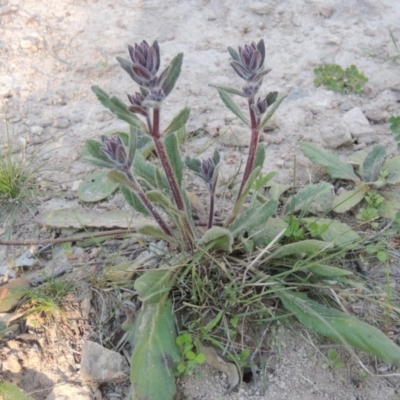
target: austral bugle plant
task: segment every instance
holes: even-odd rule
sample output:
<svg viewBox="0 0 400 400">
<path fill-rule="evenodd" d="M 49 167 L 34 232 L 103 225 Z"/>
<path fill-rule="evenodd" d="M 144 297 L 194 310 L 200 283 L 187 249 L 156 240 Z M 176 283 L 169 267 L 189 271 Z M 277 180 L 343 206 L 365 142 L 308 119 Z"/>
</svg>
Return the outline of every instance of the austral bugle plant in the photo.
<svg viewBox="0 0 400 400">
<path fill-rule="evenodd" d="M 306 234 L 301 241 L 293 243 L 280 243 L 288 224 L 277 213 L 280 195 L 286 190 L 271 181 L 275 174 L 261 175 L 265 154 L 264 146 L 259 143 L 260 132 L 285 98 L 274 91 L 265 96 L 258 96 L 264 77 L 270 71 L 263 66 L 266 54 L 264 40 L 235 49 L 228 47 L 232 68 L 244 82 L 240 89 L 215 85 L 223 102 L 251 131 L 248 157 L 231 210 L 222 223 L 214 220 L 216 191 L 221 163 L 219 152 L 215 150 L 212 157 L 205 159 L 187 157 L 183 160 L 180 152 L 177 132 L 184 128 L 190 113 L 189 107 L 183 108 L 167 127 L 160 127 L 160 118 L 164 101 L 173 89 L 181 72 L 183 53 L 177 54 L 168 66 L 161 70 L 160 49 L 157 40 L 150 46 L 146 41 L 128 47 L 129 59 L 117 58 L 120 65 L 138 86 L 137 92 L 127 95 L 129 105 L 95 85 L 92 89 L 103 105 L 129 125 L 129 133 L 118 133 L 111 136 L 101 136 L 101 141 L 87 140 L 84 155 L 87 160 L 100 167 L 108 169 L 107 178 L 118 185 L 128 203 L 138 212 L 153 219 L 154 223 L 135 227 L 138 232 L 165 241 L 170 250 L 156 269 L 148 270 L 135 280 L 134 287 L 143 305 L 132 320 L 128 320 L 124 325 L 132 346 L 130 399 L 171 400 L 176 392 L 175 378 L 178 366 L 187 355 L 181 355 L 177 341 L 173 305 L 170 299 L 171 289 L 182 283 L 190 270 L 193 281 L 205 260 L 216 260 L 220 257 L 231 257 L 234 249 L 245 257 L 247 251 L 251 255 L 244 268 L 226 269 L 227 276 L 240 273 L 242 277 L 233 279 L 225 288 L 221 282 L 217 282 L 222 299 L 230 291 L 235 293 L 233 307 L 240 308 L 243 297 L 247 309 L 255 300 L 248 294 L 261 282 L 277 299 L 306 326 L 337 341 L 359 348 L 387 360 L 400 362 L 400 349 L 380 331 L 340 311 L 323 306 L 294 290 L 294 279 L 304 279 L 299 287 L 307 287 L 306 283 L 311 279 L 310 288 L 330 277 L 329 286 L 335 276 L 348 276 L 348 271 L 325 265 L 331 254 L 341 254 L 344 241 L 360 237 L 347 226 L 328 219 L 323 220 L 323 229 L 319 229 L 318 220 L 305 218 L 305 230 L 311 229 L 312 239 Z M 187 193 L 182 185 L 185 166 L 203 180 L 208 192 L 208 219 L 203 223 L 197 220 Z M 314 199 L 331 192 L 331 184 L 308 187 L 291 197 L 283 212 L 291 215 L 301 209 L 304 214 Z M 207 329 L 202 329 L 204 340 L 230 310 L 219 312 Z M 230 95 L 240 96 L 247 104 L 247 113 L 243 112 Z M 149 146 L 154 149 L 159 162 L 151 162 L 147 160 Z M 262 196 L 257 190 L 270 184 L 270 197 Z M 368 339 L 369 334 L 379 339 L 379 346 Z M 201 301 L 200 296 L 193 292 L 190 301 Z M 239 382 L 235 376 L 230 383 L 230 390 Z M 243 295 L 243 288 L 237 282 L 252 288 Z M 252 250 L 260 253 L 255 257 L 251 256 Z M 316 261 L 324 257 L 325 263 Z"/>
</svg>

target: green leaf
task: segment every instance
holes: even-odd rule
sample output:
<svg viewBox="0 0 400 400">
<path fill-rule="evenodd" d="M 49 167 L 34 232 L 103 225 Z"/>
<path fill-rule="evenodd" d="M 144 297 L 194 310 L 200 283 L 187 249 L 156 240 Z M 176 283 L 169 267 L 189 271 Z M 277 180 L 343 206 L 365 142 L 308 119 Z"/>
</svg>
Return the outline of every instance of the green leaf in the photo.
<svg viewBox="0 0 400 400">
<path fill-rule="evenodd" d="M 386 157 L 386 148 L 382 145 L 376 145 L 368 154 L 364 161 L 362 169 L 363 173 L 363 178 L 364 182 L 374 182 L 378 180 L 380 171 Z"/>
<path fill-rule="evenodd" d="M 351 271 L 336 267 L 328 265 L 321 264 L 317 264 L 306 268 L 306 269 L 316 275 L 321 276 L 325 278 L 333 278 L 352 275 L 354 274 Z"/>
<path fill-rule="evenodd" d="M 394 184 L 399 184 L 400 182 L 400 156 L 396 156 L 387 161 L 383 164 L 382 170 L 386 170 L 388 171 L 388 175 L 385 180 L 385 183 L 393 185 Z"/>
<path fill-rule="evenodd" d="M 240 119 L 248 126 L 250 126 L 250 124 L 247 118 L 242 112 L 229 95 L 228 93 L 221 89 L 218 89 L 218 94 L 219 92 L 220 97 L 228 109 L 229 109 Z"/>
<path fill-rule="evenodd" d="M 304 212 L 323 212 L 328 210 L 331 208 L 333 200 L 333 186 L 326 182 L 322 182 L 317 184 L 311 185 L 300 190 L 295 195 L 290 197 L 284 207 L 284 214 L 287 215 L 291 213 L 300 210 Z"/>
<path fill-rule="evenodd" d="M 224 314 L 224 311 L 219 311 L 219 312 L 204 328 L 204 332 L 206 333 L 210 333 L 219 323 Z"/>
<path fill-rule="evenodd" d="M 232 221 L 235 219 L 244 203 L 246 199 L 246 198 L 250 191 L 253 184 L 258 177 L 261 170 L 260 166 L 255 168 L 254 168 L 247 181 L 243 189 L 242 193 L 240 197 L 237 201 L 231 213 L 228 217 L 227 219 L 232 219 Z"/>
<path fill-rule="evenodd" d="M 149 200 L 153 203 L 160 205 L 164 210 L 166 212 L 171 216 L 176 217 L 180 217 L 183 213 L 177 209 L 175 205 L 171 202 L 169 198 L 163 194 L 160 190 L 151 190 L 146 193 L 146 194 Z"/>
<path fill-rule="evenodd" d="M 272 182 L 267 186 L 270 188 L 269 191 L 269 196 L 273 199 L 277 200 L 278 201 L 283 193 L 290 189 L 291 185 L 276 183 L 277 182 Z"/>
<path fill-rule="evenodd" d="M 238 61 L 240 61 L 240 57 L 237 51 L 232 48 L 233 47 L 229 47 L 227 48 L 229 53 L 233 60 Z"/>
<path fill-rule="evenodd" d="M 124 196 L 128 204 L 134 209 L 140 213 L 146 216 L 150 216 L 151 214 L 150 213 L 144 204 L 140 199 L 136 193 L 125 186 L 121 186 L 120 189 Z"/>
<path fill-rule="evenodd" d="M 175 134 L 171 134 L 166 136 L 164 140 L 164 144 L 168 159 L 169 159 L 174 175 L 177 181 L 179 187 L 181 186 L 182 180 L 183 169 L 184 163 L 183 163 L 179 148 L 177 139 Z"/>
<path fill-rule="evenodd" d="M 328 242 L 310 239 L 311 240 L 303 240 L 299 242 L 292 243 L 284 245 L 280 247 L 271 254 L 268 258 L 280 258 L 293 255 L 305 256 L 306 255 L 314 255 L 327 249 L 332 248 L 332 244 L 328 243 Z"/>
<path fill-rule="evenodd" d="M 391 341 L 386 335 L 376 328 L 365 323 L 352 316 L 332 308 L 328 308 L 310 299 L 304 294 L 297 293 L 287 290 L 277 292 L 277 293 L 286 309 L 293 313 L 301 323 L 311 330 L 328 337 L 332 340 L 361 350 L 371 355 L 374 355 L 391 364 L 400 364 L 400 348 Z"/>
<path fill-rule="evenodd" d="M 110 97 L 105 91 L 98 86 L 91 86 L 92 90 L 95 94 L 100 102 L 120 119 L 123 120 L 129 124 L 140 129 L 144 132 L 146 132 L 147 128 L 145 124 L 134 114 L 130 112 L 124 102 L 114 96 Z"/>
<path fill-rule="evenodd" d="M 157 167 L 150 162 L 145 159 L 139 152 L 135 158 L 133 163 L 134 175 L 138 176 L 144 180 L 149 187 L 156 188 L 160 185 L 162 190 L 166 190 L 168 192 L 170 190 L 167 179 L 164 173 L 161 173 Z M 161 177 L 161 181 L 157 182 L 156 179 L 156 169 L 159 173 L 159 177 Z"/>
<path fill-rule="evenodd" d="M 266 97 L 266 101 L 268 106 L 271 106 L 276 101 L 278 96 L 278 92 L 276 91 L 272 91 L 274 92 L 269 92 L 267 96 Z"/>
<path fill-rule="evenodd" d="M 171 62 L 168 71 L 167 76 L 162 86 L 165 96 L 168 96 L 173 89 L 177 80 L 179 77 L 183 60 L 183 53 L 178 53 Z"/>
<path fill-rule="evenodd" d="M 173 271 L 169 269 L 155 269 L 147 271 L 137 279 L 134 284 L 134 287 L 137 291 L 140 298 L 143 302 L 150 303 L 154 304 L 159 302 L 168 294 L 172 287 L 173 277 Z"/>
<path fill-rule="evenodd" d="M 267 123 L 274 114 L 282 102 L 286 97 L 287 96 L 282 96 L 282 97 L 274 102 L 267 110 L 267 112 L 263 119 L 258 127 L 259 130 L 261 130 Z"/>
<path fill-rule="evenodd" d="M 16 386 L 15 384 L 7 382 L 0 381 L 0 398 L 3 400 L 34 400 L 33 397 L 29 396 L 26 392 Z"/>
<path fill-rule="evenodd" d="M 83 158 L 88 161 L 97 166 L 108 168 L 112 168 L 115 166 L 108 158 L 101 149 L 102 143 L 91 139 L 87 139 L 85 143 L 85 148 L 82 154 Z"/>
<path fill-rule="evenodd" d="M 134 160 L 135 155 L 137 147 L 137 128 L 130 126 L 129 136 L 128 145 L 128 159 L 130 160 Z"/>
<path fill-rule="evenodd" d="M 232 234 L 234 238 L 240 235 L 241 233 L 248 232 L 249 236 L 256 232 L 258 227 L 263 224 L 265 224 L 270 217 L 274 214 L 276 210 L 278 205 L 277 201 L 271 199 L 260 207 L 256 207 L 248 209 L 241 215 L 229 226 L 229 230 Z"/>
<path fill-rule="evenodd" d="M 238 89 L 223 85 L 216 85 L 210 84 L 210 86 L 214 87 L 228 93 L 236 95 L 243 97 L 246 97 L 242 90 L 238 90 Z"/>
<path fill-rule="evenodd" d="M 337 213 L 344 213 L 350 210 L 364 199 L 366 189 L 361 187 L 348 191 L 343 192 L 339 195 L 335 197 L 332 206 L 332 210 Z"/>
<path fill-rule="evenodd" d="M 163 134 L 168 135 L 175 132 L 179 130 L 183 127 L 185 126 L 190 114 L 190 108 L 185 106 L 171 122 Z"/>
<path fill-rule="evenodd" d="M 253 169 L 259 167 L 262 169 L 265 159 L 265 148 L 263 144 L 259 143 L 257 146 L 254 162 L 253 167 Z"/>
<path fill-rule="evenodd" d="M 206 362 L 206 358 L 204 354 L 202 353 L 198 354 L 197 354 L 195 359 L 198 364 L 200 364 L 200 365 L 205 363 Z"/>
<path fill-rule="evenodd" d="M 141 235 L 149 236 L 164 240 L 169 243 L 170 243 L 175 246 L 177 245 L 175 239 L 170 236 L 166 234 L 165 234 L 163 230 L 157 226 L 151 225 L 144 225 L 138 228 L 138 233 L 143 234 Z"/>
<path fill-rule="evenodd" d="M 133 342 L 133 351 L 131 361 L 131 372 L 132 398 L 139 400 L 173 400 L 176 391 L 175 374 L 176 368 L 180 360 L 179 350 L 176 344 L 176 335 L 174 317 L 171 301 L 168 301 L 164 304 L 145 304 L 141 310 L 135 326 Z"/>
<path fill-rule="evenodd" d="M 385 191 L 378 192 L 385 198 L 385 201 L 381 203 L 378 208 L 378 212 L 381 217 L 393 220 L 396 219 L 396 215 L 400 210 L 400 194 L 395 192 Z"/>
<path fill-rule="evenodd" d="M 359 182 L 359 178 L 355 174 L 352 167 L 349 163 L 343 162 L 341 159 L 331 152 L 325 149 L 316 146 L 311 143 L 307 142 L 300 142 L 300 146 L 305 155 L 315 164 L 321 165 L 327 168 L 327 172 L 331 177 L 333 179 L 344 179 L 351 180 L 355 182 Z"/>
<path fill-rule="evenodd" d="M 123 185 L 132 189 L 135 189 L 134 184 L 134 183 L 130 181 L 126 175 L 122 171 L 114 169 L 107 171 L 106 175 L 107 177 L 110 181 L 120 185 Z"/>
<path fill-rule="evenodd" d="M 230 230 L 220 227 L 215 226 L 210 229 L 206 231 L 202 238 L 198 240 L 197 244 L 202 247 L 209 247 L 209 250 L 222 250 L 231 253 L 232 251 L 233 237 Z"/>
<path fill-rule="evenodd" d="M 107 178 L 107 173 L 110 171 L 102 169 L 103 170 L 98 170 L 86 176 L 84 180 L 80 184 L 78 190 L 78 195 L 80 199 L 85 202 L 96 202 L 104 199 L 111 195 L 114 191 L 118 188 L 119 184 L 111 181 Z"/>
<path fill-rule="evenodd" d="M 199 159 L 191 158 L 187 156 L 185 159 L 185 163 L 188 168 L 193 171 L 197 173 L 199 173 L 201 165 L 201 161 Z"/>
<path fill-rule="evenodd" d="M 313 223 L 317 223 L 319 225 L 327 225 L 327 228 L 322 231 L 319 235 L 323 240 L 327 242 L 332 242 L 336 246 L 344 246 L 353 244 L 355 242 L 360 240 L 360 236 L 345 223 L 335 220 L 323 218 L 303 218 L 302 222 L 309 226 Z"/>
</svg>

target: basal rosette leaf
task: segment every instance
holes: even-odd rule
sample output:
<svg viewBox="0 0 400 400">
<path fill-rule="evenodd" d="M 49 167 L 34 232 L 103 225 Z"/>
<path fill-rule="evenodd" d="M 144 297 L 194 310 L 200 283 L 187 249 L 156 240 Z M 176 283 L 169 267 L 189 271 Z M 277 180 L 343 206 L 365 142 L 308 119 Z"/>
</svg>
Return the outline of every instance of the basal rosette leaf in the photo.
<svg viewBox="0 0 400 400">
<path fill-rule="evenodd" d="M 301 142 L 300 146 L 305 155 L 314 163 L 320 165 L 325 166 L 329 175 L 330 175 L 332 179 L 342 179 L 351 180 L 355 182 L 359 182 L 359 179 L 355 173 L 354 174 L 353 167 L 348 163 L 344 162 L 332 152 L 317 146 L 311 143 L 307 142 Z"/>
<path fill-rule="evenodd" d="M 133 348 L 131 360 L 131 399 L 140 400 L 173 400 L 176 390 L 175 376 L 176 368 L 180 360 L 179 348 L 176 344 L 176 334 L 174 317 L 172 305 L 170 301 L 153 304 L 144 303 L 140 312 L 136 319 L 135 325 L 130 334 Z"/>
<path fill-rule="evenodd" d="M 332 308 L 325 307 L 310 299 L 304 294 L 296 293 L 289 290 L 278 291 L 278 294 L 285 308 L 294 314 L 299 321 L 308 328 L 331 339 L 336 342 L 351 346 L 367 353 L 378 357 L 391 364 L 400 364 L 400 348 L 394 343 L 382 332 L 378 329 L 350 315 Z"/>
<path fill-rule="evenodd" d="M 209 250 L 221 250 L 225 251 L 229 253 L 232 252 L 233 236 L 231 232 L 227 229 L 220 227 L 215 226 L 210 229 L 206 231 L 202 238 L 196 243 L 202 247 L 209 247 Z"/>
<path fill-rule="evenodd" d="M 386 148 L 382 145 L 376 145 L 368 154 L 365 159 L 363 163 L 362 169 L 363 179 L 364 182 L 374 182 L 378 180 L 381 169 L 386 157 Z"/>
</svg>

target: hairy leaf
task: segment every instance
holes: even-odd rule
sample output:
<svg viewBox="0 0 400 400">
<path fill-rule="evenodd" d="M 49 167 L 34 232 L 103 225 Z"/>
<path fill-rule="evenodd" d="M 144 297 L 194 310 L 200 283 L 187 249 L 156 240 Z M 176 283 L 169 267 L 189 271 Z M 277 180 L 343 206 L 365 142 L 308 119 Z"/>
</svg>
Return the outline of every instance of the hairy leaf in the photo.
<svg viewBox="0 0 400 400">
<path fill-rule="evenodd" d="M 237 106 L 229 95 L 228 93 L 221 89 L 218 89 L 218 94 L 219 92 L 220 97 L 226 106 L 228 108 L 240 119 L 248 126 L 250 126 L 250 124 L 247 118 L 242 112 L 238 106 Z"/>
<path fill-rule="evenodd" d="M 121 186 L 120 189 L 124 196 L 128 204 L 134 209 L 140 213 L 146 216 L 150 216 L 151 214 L 135 192 L 131 190 L 125 186 Z"/>
<path fill-rule="evenodd" d="M 334 243 L 334 245 L 339 246 L 343 246 L 350 245 L 359 240 L 360 240 L 360 236 L 345 223 L 335 220 L 324 218 L 303 218 L 302 221 L 309 226 L 313 223 L 317 223 L 319 225 L 326 225 L 326 229 L 323 230 L 318 236 L 325 241 Z"/>
<path fill-rule="evenodd" d="M 287 290 L 277 292 L 285 308 L 294 314 L 300 322 L 308 328 L 331 339 L 336 342 L 342 343 L 364 351 L 369 354 L 376 356 L 391 364 L 400 364 L 400 348 L 391 341 L 386 335 L 376 328 L 352 316 L 332 308 L 328 308 L 310 299 L 304 294 L 297 293 Z"/>
<path fill-rule="evenodd" d="M 383 171 L 387 170 L 388 174 L 388 175 L 385 180 L 385 183 L 393 185 L 393 184 L 397 184 L 400 183 L 400 156 L 396 156 L 385 162 L 382 168 Z"/>
<path fill-rule="evenodd" d="M 168 135 L 177 131 L 183 127 L 184 127 L 189 117 L 190 113 L 190 108 L 185 106 L 171 122 L 163 134 Z"/>
<path fill-rule="evenodd" d="M 163 88 L 165 96 L 168 96 L 173 89 L 177 80 L 178 79 L 181 72 L 181 68 L 183 60 L 183 53 L 180 53 L 174 57 L 170 64 L 166 79 L 163 85 Z"/>
<path fill-rule="evenodd" d="M 295 195 L 290 197 L 284 207 L 284 215 L 300 210 L 304 212 L 321 211 L 326 211 L 331 208 L 333 200 L 333 186 L 326 182 L 322 182 L 317 184 L 311 185 L 300 190 Z"/>
<path fill-rule="evenodd" d="M 183 163 L 179 148 L 177 139 L 175 134 L 171 134 L 166 136 L 164 140 L 164 144 L 168 159 L 169 159 L 171 166 L 179 187 L 181 186 L 182 180 L 183 169 L 184 163 Z"/>
<path fill-rule="evenodd" d="M 349 191 L 345 191 L 340 194 L 334 198 L 333 204 L 332 208 L 334 212 L 339 213 L 345 213 L 351 209 L 363 200 L 367 189 L 364 190 L 362 187 L 360 187 Z"/>
<path fill-rule="evenodd" d="M 120 119 L 123 120 L 129 124 L 138 128 L 144 132 L 148 131 L 146 125 L 134 114 L 130 112 L 124 102 L 114 96 L 110 97 L 105 91 L 98 86 L 92 86 L 92 90 L 95 94 L 100 102 Z"/>
<path fill-rule="evenodd" d="M 220 227 L 215 226 L 210 229 L 206 231 L 202 238 L 197 242 L 198 245 L 204 247 L 210 246 L 209 250 L 221 250 L 225 251 L 229 253 L 232 252 L 233 236 L 231 232 L 227 229 Z"/>
<path fill-rule="evenodd" d="M 324 241 L 315 240 L 311 239 L 309 240 L 305 240 L 298 242 L 287 244 L 280 247 L 271 254 L 268 258 L 280 258 L 293 255 L 305 256 L 306 255 L 313 255 L 318 253 L 333 246 L 329 243 Z"/>
<path fill-rule="evenodd" d="M 153 237 L 164 240 L 169 243 L 170 243 L 175 246 L 176 246 L 176 241 L 170 236 L 165 233 L 162 229 L 157 226 L 151 225 L 143 225 L 138 229 L 138 233 L 144 235 Z"/>
<path fill-rule="evenodd" d="M 400 210 L 400 194 L 396 193 L 397 192 L 383 191 L 378 192 L 385 198 L 385 200 L 378 208 L 378 212 L 381 217 L 393 220 L 396 219 L 396 215 Z"/>
<path fill-rule="evenodd" d="M 108 158 L 101 149 L 102 143 L 92 139 L 88 139 L 85 143 L 85 148 L 82 154 L 85 159 L 90 162 L 97 166 L 108 168 L 113 168 L 114 165 Z"/>
<path fill-rule="evenodd" d="M 167 192 L 170 190 L 167 179 L 164 173 L 161 173 L 158 168 L 150 162 L 145 159 L 139 152 L 134 159 L 133 169 L 135 176 L 139 176 L 141 178 L 145 181 L 147 186 L 154 188 L 157 188 L 159 183 L 162 187 L 161 190 L 166 190 Z M 159 177 L 161 177 L 161 181 L 157 183 L 156 178 L 156 169 L 159 173 Z"/>
<path fill-rule="evenodd" d="M 334 179 L 342 179 L 351 180 L 355 182 L 359 182 L 359 179 L 354 172 L 352 166 L 348 163 L 344 162 L 332 152 L 317 146 L 311 143 L 305 142 L 300 142 L 300 146 L 305 155 L 314 163 L 326 167 L 329 175 Z"/>
<path fill-rule="evenodd" d="M 265 148 L 263 144 L 259 143 L 257 146 L 254 162 L 253 167 L 253 169 L 259 167 L 262 169 L 265 159 Z"/>
<path fill-rule="evenodd" d="M 267 186 L 270 188 L 269 191 L 269 196 L 273 199 L 277 200 L 278 201 L 282 194 L 288 190 L 289 188 L 290 190 L 291 185 L 276 183 L 277 182 L 272 182 Z"/>
<path fill-rule="evenodd" d="M 386 148 L 382 145 L 376 145 L 368 154 L 363 163 L 362 170 L 363 178 L 364 182 L 374 182 L 378 180 L 380 171 L 386 157 Z"/>
<path fill-rule="evenodd" d="M 238 90 L 238 89 L 223 85 L 215 85 L 211 84 L 210 86 L 214 87 L 217 89 L 219 89 L 225 92 L 243 97 L 246 97 L 242 90 Z"/>
<path fill-rule="evenodd" d="M 160 302 L 163 297 L 171 290 L 173 282 L 173 271 L 170 269 L 153 269 L 146 272 L 137 279 L 134 284 L 134 287 L 137 291 L 141 301 L 154 304 Z"/>
<path fill-rule="evenodd" d="M 140 400 L 173 400 L 176 390 L 175 375 L 176 367 L 180 360 L 179 348 L 176 344 L 176 335 L 174 317 L 171 301 L 164 302 L 166 303 L 152 304 L 144 304 L 138 317 L 136 317 L 134 329 L 131 333 L 131 342 L 133 349 L 131 361 L 131 380 L 132 388 L 131 399 Z"/>
<path fill-rule="evenodd" d="M 78 194 L 80 199 L 85 202 L 96 202 L 104 199 L 111 195 L 118 187 L 120 184 L 110 181 L 107 177 L 108 170 L 101 169 L 103 170 L 98 170 L 86 176 L 84 180 L 80 184 L 78 190 Z"/>
<path fill-rule="evenodd" d="M 274 214 L 277 208 L 278 204 L 277 200 L 270 200 L 259 207 L 250 208 L 243 213 L 229 226 L 229 230 L 232 234 L 235 239 L 238 236 L 242 233 L 247 232 L 250 236 L 255 233 L 260 225 L 265 224 L 270 217 Z"/>
<path fill-rule="evenodd" d="M 261 168 L 260 167 L 256 167 L 252 172 L 249 177 L 243 189 L 242 193 L 240 197 L 236 202 L 232 211 L 228 217 L 226 219 L 224 224 L 225 226 L 229 226 L 235 219 L 239 213 L 246 199 L 246 198 L 250 191 L 253 184 L 257 178 L 261 170 Z"/>
<path fill-rule="evenodd" d="M 344 269 L 328 265 L 321 264 L 317 264 L 309 267 L 307 267 L 307 270 L 313 273 L 313 274 L 327 278 L 333 278 L 352 275 L 354 274 L 351 271 Z"/>
</svg>

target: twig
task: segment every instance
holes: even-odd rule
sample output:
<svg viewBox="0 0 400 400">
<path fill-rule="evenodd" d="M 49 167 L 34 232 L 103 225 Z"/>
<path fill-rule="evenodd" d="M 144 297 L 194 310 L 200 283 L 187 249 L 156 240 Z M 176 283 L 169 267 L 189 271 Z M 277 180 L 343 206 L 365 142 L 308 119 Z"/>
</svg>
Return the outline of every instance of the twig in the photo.
<svg viewBox="0 0 400 400">
<path fill-rule="evenodd" d="M 120 229 L 118 230 L 114 230 L 98 232 L 93 233 L 89 234 L 72 236 L 63 238 L 49 239 L 34 239 L 18 241 L 19 240 L 0 240 L 0 245 L 11 246 L 37 245 L 42 244 L 53 244 L 69 242 L 78 242 L 87 239 L 106 236 L 118 236 L 127 234 L 133 231 L 129 229 Z"/>
</svg>

